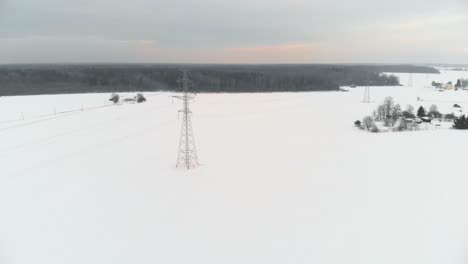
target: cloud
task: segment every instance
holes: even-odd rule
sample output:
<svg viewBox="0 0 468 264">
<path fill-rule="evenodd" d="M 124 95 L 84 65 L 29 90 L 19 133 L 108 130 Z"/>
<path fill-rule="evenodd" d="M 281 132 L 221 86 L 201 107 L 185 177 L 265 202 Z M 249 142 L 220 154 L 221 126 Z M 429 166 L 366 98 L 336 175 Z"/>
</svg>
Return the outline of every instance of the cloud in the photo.
<svg viewBox="0 0 468 264">
<path fill-rule="evenodd" d="M 1 17 L 4 17 L 6 12 L 6 0 L 0 0 L 0 22 L 2 21 Z"/>
<path fill-rule="evenodd" d="M 288 62 L 295 63 L 310 63 L 313 56 L 318 50 L 318 47 L 305 43 L 299 44 L 289 44 L 279 45 L 261 46 L 245 47 L 231 48 L 227 49 L 227 58 L 229 61 L 242 63 L 284 63 Z"/>
<path fill-rule="evenodd" d="M 259 54 L 284 53 L 302 53 L 307 52 L 312 50 L 312 45 L 308 44 L 285 44 L 287 45 L 266 46 L 248 47 L 234 48 L 230 48 L 229 51 L 235 53 Z"/>
<path fill-rule="evenodd" d="M 29 37 L 9 38 L 3 38 L 0 47 L 1 63 L 5 64 L 16 63 L 32 63 L 30 62 L 52 63 L 73 62 L 77 63 L 100 62 L 157 62 L 160 51 L 154 41 L 142 40 L 113 40 L 95 37 L 70 37 L 30 36 Z M 3 55 L 8 53 L 8 57 Z"/>
<path fill-rule="evenodd" d="M 447 27 L 452 26 L 465 25 L 468 21 L 467 16 L 461 15 L 448 15 L 444 16 L 436 16 L 424 17 L 417 19 L 389 25 L 389 30 L 417 30 L 438 27 Z"/>
<path fill-rule="evenodd" d="M 147 60 L 151 59 L 175 62 L 294 62 L 327 62 L 327 58 L 349 62 L 368 60 L 383 62 L 389 58 L 383 54 L 391 54 L 391 60 L 418 60 L 425 55 L 411 56 L 411 51 L 424 51 L 428 58 L 435 51 L 454 50 L 457 43 L 468 43 L 465 26 L 468 22 L 465 14 L 466 0 L 400 0 L 386 1 L 364 0 L 345 1 L 331 0 L 192 0 L 155 1 L 145 0 L 83 0 L 79 1 L 47 0 L 0 0 L 0 12 L 3 6 L 4 13 L 0 15 L 0 50 L 10 50 L 0 54 L 0 62 L 13 60 L 18 56 L 10 46 L 13 40 L 18 41 L 17 45 L 27 50 L 32 62 L 36 62 L 44 54 L 48 54 L 50 60 L 67 62 L 75 54 L 82 52 L 80 60 L 101 60 L 106 62 L 112 59 L 109 50 L 115 49 L 120 51 L 113 60 Z M 37 45 L 37 36 L 46 41 L 65 42 L 62 54 L 54 54 L 56 43 Z M 453 53 L 446 52 L 445 58 L 449 61 Z M 128 42 L 123 49 L 121 41 Z M 74 44 L 69 39 L 77 39 Z M 28 59 L 23 55 L 22 61 Z"/>
<path fill-rule="evenodd" d="M 143 62 L 156 62 L 160 56 L 161 54 L 161 50 L 155 45 L 155 41 L 153 40 L 138 40 L 140 41 L 135 41 L 136 45 L 136 48 L 135 53 L 133 56 L 139 60 Z"/>
</svg>

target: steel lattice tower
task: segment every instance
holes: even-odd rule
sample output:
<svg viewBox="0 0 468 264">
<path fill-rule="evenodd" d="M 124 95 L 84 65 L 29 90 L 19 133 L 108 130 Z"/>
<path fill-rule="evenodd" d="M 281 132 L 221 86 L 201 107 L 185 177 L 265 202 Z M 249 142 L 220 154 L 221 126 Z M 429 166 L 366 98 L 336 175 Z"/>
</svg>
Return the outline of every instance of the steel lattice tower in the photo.
<svg viewBox="0 0 468 264">
<path fill-rule="evenodd" d="M 370 92 L 370 88 L 371 87 L 367 86 L 365 88 L 363 101 L 361 102 L 366 103 L 371 103 Z"/>
<path fill-rule="evenodd" d="M 179 147 L 177 159 L 177 163 L 176 167 L 185 167 L 189 169 L 193 168 L 199 165 L 198 160 L 194 136 L 192 127 L 191 118 L 192 113 L 190 109 L 190 101 L 194 100 L 194 95 L 188 93 L 191 83 L 189 79 L 186 71 L 184 71 L 183 76 L 180 82 L 183 88 L 183 96 L 172 96 L 174 98 L 182 100 L 183 104 L 183 109 L 178 112 L 183 114 L 179 144 Z"/>
</svg>

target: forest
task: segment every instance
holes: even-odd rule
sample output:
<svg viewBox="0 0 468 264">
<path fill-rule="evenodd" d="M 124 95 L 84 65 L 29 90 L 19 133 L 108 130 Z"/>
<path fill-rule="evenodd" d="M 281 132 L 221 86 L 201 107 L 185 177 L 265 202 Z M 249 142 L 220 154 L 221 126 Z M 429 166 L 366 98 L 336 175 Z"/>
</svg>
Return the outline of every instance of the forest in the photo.
<svg viewBox="0 0 468 264">
<path fill-rule="evenodd" d="M 158 64 L 92 64 L 60 65 L 0 65 L 0 96 L 13 95 L 59 94 L 76 93 L 154 91 L 181 91 L 179 80 L 183 70 L 187 71 L 192 82 L 191 91 L 196 92 L 218 93 L 223 92 L 231 93 L 240 92 L 282 92 L 305 91 L 330 91 L 339 90 L 339 86 L 399 86 L 399 79 L 395 76 L 382 73 L 389 72 L 438 73 L 436 69 L 422 66 L 404 65 L 277 65 L 232 65 Z"/>
</svg>

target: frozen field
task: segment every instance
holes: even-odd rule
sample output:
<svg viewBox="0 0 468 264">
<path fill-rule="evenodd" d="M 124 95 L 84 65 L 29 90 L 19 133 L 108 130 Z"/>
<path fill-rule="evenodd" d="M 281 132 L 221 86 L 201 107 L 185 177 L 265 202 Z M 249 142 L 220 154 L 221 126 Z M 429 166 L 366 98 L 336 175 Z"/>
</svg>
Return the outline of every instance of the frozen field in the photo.
<svg viewBox="0 0 468 264">
<path fill-rule="evenodd" d="M 148 103 L 99 107 L 108 104 L 108 94 L 60 95 L 13 97 L 0 97 L 0 264 L 134 264 L 160 263 L 191 264 L 303 263 L 330 264 L 467 264 L 466 248 L 468 132 L 445 129 L 413 132 L 372 134 L 355 129 L 353 122 L 371 113 L 386 96 L 391 96 L 404 107 L 410 103 L 416 108 L 436 104 L 443 113 L 455 112 L 454 102 L 468 110 L 468 91 L 436 91 L 428 87 L 432 81 L 455 81 L 468 73 L 447 71 L 439 75 L 413 75 L 413 87 L 376 87 L 371 90 L 372 104 L 361 104 L 364 91 L 362 87 L 346 92 L 285 93 L 269 94 L 199 94 L 193 106 L 193 122 L 201 167 L 189 172 L 175 168 L 180 124 L 177 114 L 181 102 L 173 103 L 169 93 L 147 93 Z M 409 74 L 400 74 L 401 84 L 408 83 Z"/>
</svg>

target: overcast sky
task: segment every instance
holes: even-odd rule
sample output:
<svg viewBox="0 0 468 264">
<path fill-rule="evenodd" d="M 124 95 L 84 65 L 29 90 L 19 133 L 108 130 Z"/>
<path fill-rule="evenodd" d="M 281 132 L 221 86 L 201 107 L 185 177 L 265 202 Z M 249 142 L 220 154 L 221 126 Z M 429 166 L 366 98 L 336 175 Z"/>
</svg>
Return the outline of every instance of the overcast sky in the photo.
<svg viewBox="0 0 468 264">
<path fill-rule="evenodd" d="M 468 63 L 468 0 L 281 0 L 72 0 L 0 0 L 0 63 L 36 63 L 139 62 L 162 63 L 166 62 L 209 63 L 441 63 Z"/>
</svg>

